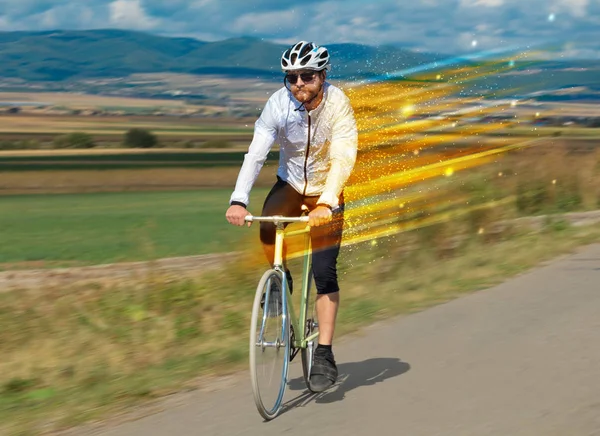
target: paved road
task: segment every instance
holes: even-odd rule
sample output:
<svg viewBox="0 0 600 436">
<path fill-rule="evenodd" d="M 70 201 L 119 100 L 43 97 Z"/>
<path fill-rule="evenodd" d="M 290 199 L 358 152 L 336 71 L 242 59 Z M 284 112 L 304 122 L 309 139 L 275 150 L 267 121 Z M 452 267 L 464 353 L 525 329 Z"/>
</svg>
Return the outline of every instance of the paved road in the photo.
<svg viewBox="0 0 600 436">
<path fill-rule="evenodd" d="M 198 391 L 170 400 L 163 411 L 137 420 L 90 433 L 107 436 L 175 435 L 179 436 L 238 435 L 322 435 L 499 436 L 561 436 L 600 435 L 600 245 L 592 245 L 572 256 L 562 258 L 494 288 L 476 293 L 414 315 L 399 318 L 373 326 L 337 344 L 337 355 L 342 382 L 328 393 L 311 396 L 304 391 L 299 364 L 293 365 L 286 412 L 274 421 L 264 424 L 255 410 L 247 373 L 234 377 L 213 392 Z"/>
</svg>

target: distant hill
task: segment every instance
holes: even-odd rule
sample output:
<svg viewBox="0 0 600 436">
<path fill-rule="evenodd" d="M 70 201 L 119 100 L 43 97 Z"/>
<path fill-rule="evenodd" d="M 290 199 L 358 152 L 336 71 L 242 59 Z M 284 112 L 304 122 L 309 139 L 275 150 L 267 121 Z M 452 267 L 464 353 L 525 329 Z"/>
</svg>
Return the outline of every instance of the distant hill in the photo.
<svg viewBox="0 0 600 436">
<path fill-rule="evenodd" d="M 279 59 L 286 46 L 255 38 L 243 37 L 214 42 L 205 42 L 190 38 L 174 38 L 133 31 L 106 29 L 84 31 L 0 32 L 0 78 L 18 78 L 28 82 L 44 81 L 59 87 L 71 81 L 90 78 L 124 77 L 138 73 L 182 73 L 253 77 L 280 77 Z M 527 96 L 534 92 L 580 86 L 588 87 L 594 95 L 600 88 L 600 61 L 556 61 L 552 60 L 533 64 L 520 63 L 504 74 L 486 76 L 471 84 L 464 94 L 497 93 L 497 97 L 516 96 Z M 439 54 L 417 52 L 393 46 L 372 46 L 356 44 L 328 44 L 324 43 L 331 52 L 333 67 L 329 77 L 342 80 L 367 78 L 426 64 L 447 58 Z M 532 68 L 539 72 L 530 74 Z"/>
<path fill-rule="evenodd" d="M 205 42 L 190 38 L 171 38 L 138 32 L 108 29 L 107 30 L 22 32 L 0 32 L 0 76 L 21 78 L 28 81 L 57 81 L 96 77 L 120 77 L 136 73 L 148 73 L 165 72 L 203 74 L 232 74 L 268 76 L 280 75 L 279 60 L 285 46 L 254 38 L 237 38 L 214 42 Z M 375 47 L 353 44 L 332 44 L 327 46 L 330 50 L 334 65 L 331 76 L 344 77 L 355 76 L 364 77 L 430 62 L 442 57 L 434 54 L 420 53 L 393 47 Z"/>
</svg>

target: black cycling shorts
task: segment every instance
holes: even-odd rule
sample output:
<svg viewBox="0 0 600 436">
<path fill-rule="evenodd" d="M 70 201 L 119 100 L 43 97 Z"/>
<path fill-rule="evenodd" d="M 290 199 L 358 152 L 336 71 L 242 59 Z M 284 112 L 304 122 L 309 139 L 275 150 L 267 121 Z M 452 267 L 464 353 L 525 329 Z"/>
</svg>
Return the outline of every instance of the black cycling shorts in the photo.
<svg viewBox="0 0 600 436">
<path fill-rule="evenodd" d="M 312 258 L 312 266 L 314 278 L 318 294 L 334 293 L 339 291 L 337 276 L 337 258 L 339 254 L 342 237 L 344 212 L 343 192 L 339 200 L 341 205 L 333 211 L 332 221 L 325 225 L 311 228 L 311 242 L 313 251 Z M 302 215 L 302 205 L 306 205 L 311 210 L 315 209 L 319 196 L 304 196 L 296 191 L 292 186 L 278 177 L 278 180 L 265 199 L 262 212 L 263 216 L 281 215 L 293 217 Z M 263 244 L 275 245 L 275 227 L 273 223 L 260 222 L 260 238 Z M 268 259 L 272 263 L 274 259 Z"/>
</svg>

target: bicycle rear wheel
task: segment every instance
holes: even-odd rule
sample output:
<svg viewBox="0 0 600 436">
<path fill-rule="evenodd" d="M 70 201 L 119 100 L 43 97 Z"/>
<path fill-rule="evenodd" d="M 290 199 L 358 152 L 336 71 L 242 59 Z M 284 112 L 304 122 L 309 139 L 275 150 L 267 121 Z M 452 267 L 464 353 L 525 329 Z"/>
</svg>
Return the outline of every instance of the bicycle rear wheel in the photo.
<svg viewBox="0 0 600 436">
<path fill-rule="evenodd" d="M 309 278 L 307 297 L 305 308 L 305 338 L 318 332 L 318 327 L 316 307 L 316 296 L 311 289 L 314 281 L 312 271 Z M 318 337 L 308 342 L 306 348 L 301 348 L 301 357 L 304 381 L 308 389 L 312 391 L 310 384 L 310 373 L 312 368 L 314 357 L 314 352 L 318 344 Z"/>
<path fill-rule="evenodd" d="M 253 306 L 249 346 L 250 354 L 250 373 L 255 402 L 259 412 L 264 419 L 270 420 L 276 417 L 281 408 L 286 387 L 290 352 L 290 321 L 287 315 L 287 303 L 284 299 L 282 284 L 282 273 L 272 269 L 265 272 L 258 284 Z"/>
</svg>

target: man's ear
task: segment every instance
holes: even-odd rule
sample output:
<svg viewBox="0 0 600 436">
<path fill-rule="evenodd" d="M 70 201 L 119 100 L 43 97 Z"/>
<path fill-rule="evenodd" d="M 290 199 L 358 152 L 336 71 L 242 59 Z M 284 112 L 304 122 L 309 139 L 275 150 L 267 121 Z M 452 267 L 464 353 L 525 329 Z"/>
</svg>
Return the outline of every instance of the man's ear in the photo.
<svg viewBox="0 0 600 436">
<path fill-rule="evenodd" d="M 327 71 L 328 70 L 324 69 L 320 72 L 322 76 L 322 81 L 325 81 L 327 76 Z"/>
</svg>

